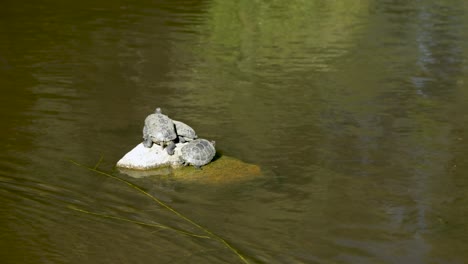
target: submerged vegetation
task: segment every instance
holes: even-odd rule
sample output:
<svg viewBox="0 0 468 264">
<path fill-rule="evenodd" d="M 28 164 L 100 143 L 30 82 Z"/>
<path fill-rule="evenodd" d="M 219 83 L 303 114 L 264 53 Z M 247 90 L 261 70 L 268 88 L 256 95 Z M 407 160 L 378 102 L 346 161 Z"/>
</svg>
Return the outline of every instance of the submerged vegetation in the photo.
<svg viewBox="0 0 468 264">
<path fill-rule="evenodd" d="M 94 167 L 89 167 L 72 160 L 69 161 L 73 164 L 87 169 L 98 174 L 102 175 L 123 183 L 140 193 L 148 197 L 159 205 L 172 213 L 182 220 L 188 222 L 188 223 L 204 233 L 206 235 L 201 235 L 189 232 L 168 226 L 157 223 L 148 223 L 104 214 L 92 212 L 75 207 L 68 207 L 70 209 L 83 213 L 100 217 L 123 221 L 141 225 L 171 230 L 183 235 L 186 235 L 194 237 L 215 240 L 219 242 L 236 255 L 244 263 L 249 263 L 245 257 L 232 245 L 223 238 L 197 223 L 176 210 L 136 185 L 130 182 L 106 172 L 102 171 L 98 169 L 99 165 L 102 160 L 102 157 Z"/>
</svg>

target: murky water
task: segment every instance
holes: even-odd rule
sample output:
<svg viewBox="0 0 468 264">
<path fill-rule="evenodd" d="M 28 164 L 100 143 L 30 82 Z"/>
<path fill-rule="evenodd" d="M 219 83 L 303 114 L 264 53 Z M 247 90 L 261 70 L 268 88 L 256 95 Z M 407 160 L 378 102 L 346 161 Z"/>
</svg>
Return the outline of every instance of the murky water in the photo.
<svg viewBox="0 0 468 264">
<path fill-rule="evenodd" d="M 102 157 L 101 170 L 112 172 L 116 161 L 141 140 L 141 130 L 145 116 L 159 106 L 171 116 L 189 123 L 205 138 L 214 139 L 221 153 L 261 166 L 265 177 L 224 185 L 195 184 L 158 177 L 132 179 L 118 173 L 114 174 L 135 184 L 227 241 L 252 263 L 464 263 L 468 261 L 467 195 L 468 191 L 468 113 L 468 5 L 463 1 L 266 1 L 141 1 L 137 4 L 106 1 L 65 1 L 42 0 L 29 3 L 5 0 L 0 11 L 0 235 L 1 263 L 243 263 L 240 258 L 219 241 L 188 236 L 175 231 L 141 225 L 133 222 L 158 223 L 190 232 L 200 233 L 194 227 L 129 186 L 69 163 L 69 158 L 92 167 Z"/>
</svg>

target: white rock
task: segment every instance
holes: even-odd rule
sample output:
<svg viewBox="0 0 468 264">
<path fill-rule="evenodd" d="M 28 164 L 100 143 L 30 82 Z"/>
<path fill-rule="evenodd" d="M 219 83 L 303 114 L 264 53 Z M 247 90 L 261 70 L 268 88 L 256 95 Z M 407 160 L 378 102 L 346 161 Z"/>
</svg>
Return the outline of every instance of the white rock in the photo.
<svg viewBox="0 0 468 264">
<path fill-rule="evenodd" d="M 177 143 L 176 146 L 174 155 L 169 155 L 166 150 L 161 148 L 161 146 L 155 144 L 150 148 L 145 148 L 141 142 L 134 148 L 120 159 L 117 163 L 117 167 L 132 169 L 144 170 L 167 166 L 177 167 L 181 166 L 179 158 L 181 154 L 181 149 L 186 143 Z"/>
</svg>

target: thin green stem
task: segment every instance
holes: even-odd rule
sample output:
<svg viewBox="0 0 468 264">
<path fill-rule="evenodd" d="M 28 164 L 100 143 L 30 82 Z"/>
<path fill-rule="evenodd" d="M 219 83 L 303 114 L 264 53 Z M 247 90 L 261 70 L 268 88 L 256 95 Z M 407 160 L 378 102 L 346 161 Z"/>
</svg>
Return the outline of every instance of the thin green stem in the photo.
<svg viewBox="0 0 468 264">
<path fill-rule="evenodd" d="M 132 223 L 146 226 L 155 227 L 163 229 L 167 229 L 172 230 L 185 235 L 201 238 L 204 238 L 211 239 L 211 237 L 202 235 L 199 235 L 174 228 L 157 223 L 150 223 L 138 221 L 133 220 L 114 216 L 98 213 L 93 212 L 82 209 L 72 206 L 68 206 L 69 209 L 74 210 L 79 212 L 96 216 L 106 218 L 118 220 Z"/>
<path fill-rule="evenodd" d="M 94 169 L 97 169 L 101 163 L 103 159 L 103 156 L 101 155 L 99 160 L 94 167 Z"/>
<path fill-rule="evenodd" d="M 225 240 L 216 234 L 185 216 L 174 209 L 160 200 L 150 194 L 134 184 L 130 182 L 110 174 L 99 170 L 98 171 L 97 167 L 100 163 L 102 159 L 102 156 L 101 159 L 94 168 L 88 167 L 77 162 L 73 160 L 68 160 L 72 163 L 76 165 L 87 169 L 94 172 L 111 178 L 120 182 L 124 183 L 132 188 L 136 189 L 138 191 L 151 199 L 177 216 L 206 233 L 211 238 L 217 240 L 239 257 L 241 261 L 248 264 L 249 263 L 245 257 L 235 248 L 229 243 Z"/>
</svg>

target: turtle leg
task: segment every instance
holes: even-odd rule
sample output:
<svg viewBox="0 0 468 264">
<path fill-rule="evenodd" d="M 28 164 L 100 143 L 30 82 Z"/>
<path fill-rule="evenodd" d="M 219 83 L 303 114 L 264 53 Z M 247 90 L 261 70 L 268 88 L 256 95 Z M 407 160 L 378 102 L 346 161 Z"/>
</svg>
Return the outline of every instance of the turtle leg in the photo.
<svg viewBox="0 0 468 264">
<path fill-rule="evenodd" d="M 143 143 L 144 147 L 149 148 L 151 148 L 153 144 L 153 140 L 152 142 L 151 138 L 144 138 L 144 139 Z"/>
<path fill-rule="evenodd" d="M 172 140 L 171 142 L 166 148 L 167 153 L 170 155 L 174 155 L 175 150 L 174 152 L 174 150 L 176 147 L 175 143 Z"/>
<path fill-rule="evenodd" d="M 202 170 L 201 166 L 200 165 L 196 166 L 198 165 L 192 165 L 198 170 Z"/>
</svg>

